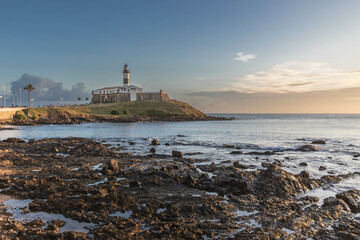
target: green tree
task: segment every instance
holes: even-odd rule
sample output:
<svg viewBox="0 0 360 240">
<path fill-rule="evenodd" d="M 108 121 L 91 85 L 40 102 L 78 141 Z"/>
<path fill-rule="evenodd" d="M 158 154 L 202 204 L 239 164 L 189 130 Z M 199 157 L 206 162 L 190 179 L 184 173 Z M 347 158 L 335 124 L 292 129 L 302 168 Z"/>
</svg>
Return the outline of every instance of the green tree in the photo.
<svg viewBox="0 0 360 240">
<path fill-rule="evenodd" d="M 27 90 L 28 92 L 28 108 L 32 107 L 30 105 L 30 92 L 34 90 L 35 90 L 35 89 L 32 84 L 28 84 L 25 88 L 24 86 L 24 90 Z"/>
<path fill-rule="evenodd" d="M 86 97 L 86 101 L 90 100 L 89 99 L 89 97 Z"/>
<path fill-rule="evenodd" d="M 77 100 L 79 101 L 79 105 L 81 100 L 82 100 L 81 97 L 77 97 L 79 98 Z"/>
</svg>

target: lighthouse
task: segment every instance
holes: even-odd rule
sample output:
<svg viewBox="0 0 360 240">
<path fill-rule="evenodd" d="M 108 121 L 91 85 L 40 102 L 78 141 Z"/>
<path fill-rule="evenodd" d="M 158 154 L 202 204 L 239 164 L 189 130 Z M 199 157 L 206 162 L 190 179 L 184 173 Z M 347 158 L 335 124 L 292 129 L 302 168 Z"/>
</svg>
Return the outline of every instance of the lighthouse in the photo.
<svg viewBox="0 0 360 240">
<path fill-rule="evenodd" d="M 129 69 L 127 64 L 124 65 L 123 76 L 123 86 L 125 87 L 129 86 Z"/>
</svg>

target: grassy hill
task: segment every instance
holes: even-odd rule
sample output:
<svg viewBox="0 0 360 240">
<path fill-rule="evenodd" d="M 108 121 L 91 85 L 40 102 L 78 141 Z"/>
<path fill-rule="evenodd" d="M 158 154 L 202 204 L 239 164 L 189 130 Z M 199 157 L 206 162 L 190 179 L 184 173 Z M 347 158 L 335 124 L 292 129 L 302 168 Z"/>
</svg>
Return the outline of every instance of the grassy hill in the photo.
<svg viewBox="0 0 360 240">
<path fill-rule="evenodd" d="M 136 119 L 140 118 L 151 119 L 157 119 L 173 117 L 195 118 L 197 119 L 208 118 L 205 114 L 189 105 L 189 104 L 177 101 L 163 102 L 152 102 L 125 102 L 113 104 L 90 104 L 82 106 L 60 107 L 46 108 L 48 107 L 26 109 L 17 112 L 17 113 L 14 117 L 15 119 L 24 120 L 26 119 L 35 121 L 39 120 L 49 119 L 53 120 L 62 119 L 92 118 L 101 117 L 104 119 L 108 118 L 115 119 Z"/>
</svg>

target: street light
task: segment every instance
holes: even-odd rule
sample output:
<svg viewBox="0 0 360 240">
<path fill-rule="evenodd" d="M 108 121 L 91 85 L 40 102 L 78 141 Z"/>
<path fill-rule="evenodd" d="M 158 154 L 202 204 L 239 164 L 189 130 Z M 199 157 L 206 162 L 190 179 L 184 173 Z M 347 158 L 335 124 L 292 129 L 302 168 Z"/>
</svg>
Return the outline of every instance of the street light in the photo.
<svg viewBox="0 0 360 240">
<path fill-rule="evenodd" d="M 6 86 L 3 87 L 4 93 L 4 109 L 6 106 Z"/>
<path fill-rule="evenodd" d="M 20 96 L 19 107 L 21 107 L 21 88 L 18 90 L 20 91 L 20 95 L 18 96 Z"/>
<path fill-rule="evenodd" d="M 10 89 L 9 92 L 12 98 L 12 107 L 14 107 L 14 94 Z M 11 100 L 11 99 L 10 98 L 10 100 Z"/>
</svg>

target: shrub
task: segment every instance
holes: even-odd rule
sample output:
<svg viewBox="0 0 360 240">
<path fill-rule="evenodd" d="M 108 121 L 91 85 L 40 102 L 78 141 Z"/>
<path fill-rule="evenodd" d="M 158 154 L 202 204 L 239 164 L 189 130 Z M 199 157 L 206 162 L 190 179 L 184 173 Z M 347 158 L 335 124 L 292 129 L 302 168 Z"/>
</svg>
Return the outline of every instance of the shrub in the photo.
<svg viewBox="0 0 360 240">
<path fill-rule="evenodd" d="M 33 117 L 32 115 L 32 120 L 38 120 L 40 118 L 38 116 L 34 115 Z"/>
<path fill-rule="evenodd" d="M 14 119 L 19 120 L 27 120 L 27 116 L 23 114 L 19 113 L 17 113 L 14 115 Z"/>
<path fill-rule="evenodd" d="M 161 116 L 159 117 L 167 116 L 169 115 L 167 111 L 163 110 L 154 109 L 150 109 L 146 111 L 147 115 L 152 116 Z"/>
<path fill-rule="evenodd" d="M 128 109 L 125 109 L 123 112 L 124 115 L 128 115 L 130 113 Z"/>
<path fill-rule="evenodd" d="M 111 110 L 111 115 L 119 115 L 119 112 L 116 110 Z"/>
</svg>

